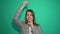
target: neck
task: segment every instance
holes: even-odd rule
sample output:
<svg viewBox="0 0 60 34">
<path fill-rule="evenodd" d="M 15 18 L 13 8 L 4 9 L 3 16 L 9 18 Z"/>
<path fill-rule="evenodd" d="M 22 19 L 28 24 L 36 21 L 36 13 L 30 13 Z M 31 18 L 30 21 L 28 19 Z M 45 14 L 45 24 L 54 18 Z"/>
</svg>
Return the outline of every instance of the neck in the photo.
<svg viewBox="0 0 60 34">
<path fill-rule="evenodd" d="M 29 21 L 26 23 L 30 26 L 33 25 L 33 21 Z"/>
</svg>

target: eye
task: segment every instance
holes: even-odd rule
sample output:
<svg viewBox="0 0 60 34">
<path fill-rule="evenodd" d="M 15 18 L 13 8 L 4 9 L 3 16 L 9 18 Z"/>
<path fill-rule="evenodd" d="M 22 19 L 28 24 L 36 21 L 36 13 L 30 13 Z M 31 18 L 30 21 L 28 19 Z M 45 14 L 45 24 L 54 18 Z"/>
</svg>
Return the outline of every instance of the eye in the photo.
<svg viewBox="0 0 60 34">
<path fill-rule="evenodd" d="M 32 14 L 29 15 L 32 16 Z"/>
<path fill-rule="evenodd" d="M 26 15 L 29 16 L 29 14 Z"/>
</svg>

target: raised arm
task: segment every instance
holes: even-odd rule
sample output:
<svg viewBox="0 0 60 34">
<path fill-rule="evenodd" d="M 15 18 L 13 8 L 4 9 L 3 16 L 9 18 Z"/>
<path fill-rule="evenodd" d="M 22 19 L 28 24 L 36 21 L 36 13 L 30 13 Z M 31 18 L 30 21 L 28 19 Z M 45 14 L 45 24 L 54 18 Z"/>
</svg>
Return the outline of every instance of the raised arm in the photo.
<svg viewBox="0 0 60 34">
<path fill-rule="evenodd" d="M 27 4 L 29 2 L 26 1 L 24 2 L 23 3 L 23 4 L 21 8 L 19 8 L 14 17 L 14 20 L 17 25 L 20 26 L 22 25 L 21 21 L 19 21 L 19 17 L 22 11 Z"/>
</svg>

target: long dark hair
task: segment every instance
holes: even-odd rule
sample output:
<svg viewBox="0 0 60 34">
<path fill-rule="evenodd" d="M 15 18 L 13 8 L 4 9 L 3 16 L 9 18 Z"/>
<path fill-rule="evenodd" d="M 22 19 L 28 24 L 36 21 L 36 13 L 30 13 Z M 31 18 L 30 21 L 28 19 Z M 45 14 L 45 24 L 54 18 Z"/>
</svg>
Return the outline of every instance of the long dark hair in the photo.
<svg viewBox="0 0 60 34">
<path fill-rule="evenodd" d="M 27 24 L 28 21 L 27 20 L 26 16 L 28 12 L 31 12 L 33 17 L 33 24 L 37 26 L 38 26 L 40 25 L 36 23 L 35 20 L 35 16 L 33 10 L 29 9 L 28 11 L 27 9 L 25 16 L 26 20 L 25 23 Z"/>
</svg>

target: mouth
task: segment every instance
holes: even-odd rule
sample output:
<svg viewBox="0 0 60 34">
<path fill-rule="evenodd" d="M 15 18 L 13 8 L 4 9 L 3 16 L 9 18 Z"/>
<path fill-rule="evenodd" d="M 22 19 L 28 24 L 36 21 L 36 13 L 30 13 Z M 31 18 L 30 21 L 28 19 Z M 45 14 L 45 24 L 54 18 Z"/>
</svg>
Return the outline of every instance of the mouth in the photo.
<svg viewBox="0 0 60 34">
<path fill-rule="evenodd" d="M 27 18 L 30 20 L 32 18 Z"/>
</svg>

